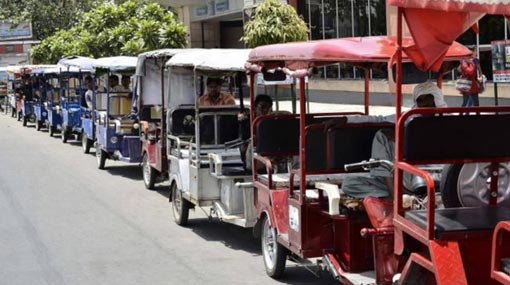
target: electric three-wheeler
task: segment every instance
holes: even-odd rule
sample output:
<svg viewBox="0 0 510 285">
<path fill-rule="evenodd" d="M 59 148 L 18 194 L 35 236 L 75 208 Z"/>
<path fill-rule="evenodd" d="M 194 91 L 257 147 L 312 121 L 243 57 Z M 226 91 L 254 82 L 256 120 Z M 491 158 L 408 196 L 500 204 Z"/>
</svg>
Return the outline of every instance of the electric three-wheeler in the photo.
<svg viewBox="0 0 510 285">
<path fill-rule="evenodd" d="M 138 95 L 137 102 L 140 125 L 140 139 L 142 143 L 142 150 L 143 154 L 142 167 L 144 184 L 147 189 L 153 189 L 156 182 L 164 179 L 168 177 L 168 168 L 166 148 L 166 108 L 168 88 L 168 79 L 165 64 L 171 57 L 180 52 L 186 51 L 186 49 L 162 49 L 143 53 L 138 56 L 136 72 L 136 85 L 138 89 Z"/>
<path fill-rule="evenodd" d="M 394 252 L 399 255 L 409 253 L 410 245 L 421 246 L 421 251 L 412 252 L 404 266 L 398 284 L 510 284 L 508 264 L 510 242 L 508 232 L 508 222 L 510 218 L 508 166 L 510 155 L 509 134 L 500 128 L 510 123 L 509 107 L 488 106 L 484 107 L 454 108 L 431 110 L 416 110 L 402 114 L 397 110 L 399 119 L 396 142 L 394 226 L 395 230 L 395 243 Z M 442 56 L 451 43 L 480 19 L 485 13 L 506 15 L 510 14 L 510 3 L 506 1 L 460 0 L 442 1 L 388 0 L 389 5 L 397 6 L 397 33 L 399 44 L 403 49 L 396 53 L 398 67 L 403 52 L 409 52 L 417 63 L 423 68 L 433 67 L 442 61 Z M 453 191 L 446 192 L 444 196 L 452 198 L 453 203 L 445 204 L 446 208 L 438 209 L 432 207 L 434 186 L 428 182 L 428 197 L 431 203 L 424 211 L 405 211 L 402 206 L 402 172 L 410 172 L 430 180 L 428 174 L 419 171 L 415 165 L 423 163 L 446 163 L 454 165 L 458 172 L 450 182 L 454 187 Z M 404 18 L 416 45 L 408 47 L 401 44 Z M 397 88 L 397 100 L 401 99 L 401 90 Z M 397 84 L 403 71 L 397 72 Z M 434 135 L 423 135 L 423 133 L 434 133 Z"/>
<path fill-rule="evenodd" d="M 206 77 L 226 77 L 231 79 L 232 89 L 242 93 L 239 76 L 244 76 L 244 66 L 249 50 L 218 49 L 214 50 L 195 50 L 179 53 L 166 62 L 169 69 L 169 94 L 167 112 L 167 149 L 173 213 L 177 224 L 184 225 L 188 222 L 189 210 L 194 207 L 210 207 L 210 216 L 216 214 L 222 221 L 245 227 L 252 227 L 256 220 L 253 187 L 251 187 L 251 177 L 244 167 L 239 148 L 229 143 L 240 139 L 238 114 L 243 111 L 241 107 L 236 105 L 208 106 L 198 106 L 198 96 L 204 93 Z"/>
<path fill-rule="evenodd" d="M 345 176 L 353 174 L 343 167 L 347 165 L 370 159 L 373 139 L 379 129 L 390 133 L 396 126 L 390 123 L 369 123 L 357 124 L 351 123 L 329 126 L 327 122 L 331 117 L 351 115 L 355 113 L 307 114 L 304 76 L 310 75 L 310 68 L 336 63 L 346 63 L 362 69 L 365 75 L 365 115 L 369 115 L 369 78 L 370 70 L 386 69 L 398 48 L 397 37 L 375 37 L 348 38 L 264 46 L 256 48 L 251 52 L 247 66 L 250 72 L 250 82 L 254 82 L 255 73 L 279 70 L 299 80 L 299 115 L 269 115 L 254 117 L 252 109 L 253 182 L 256 189 L 258 222 L 254 232 L 260 232 L 264 265 L 269 276 L 277 278 L 283 274 L 287 257 L 291 255 L 298 259 L 321 258 L 321 264 L 343 284 L 391 284 L 395 275 L 401 270 L 399 261 L 409 259 L 407 255 L 397 255 L 393 253 L 394 236 L 391 215 L 393 203 L 372 197 L 366 198 L 362 205 L 353 208 L 348 198 L 341 194 L 339 189 Z M 469 57 L 470 50 L 456 43 L 446 53 L 447 62 L 439 67 L 439 76 L 456 65 L 460 59 Z M 299 156 L 299 167 L 284 173 L 274 173 L 275 160 L 293 160 Z M 410 63 L 408 71 L 420 75 L 406 83 L 415 83 L 429 79 L 427 73 L 421 73 Z M 255 84 L 250 84 L 250 97 L 253 104 L 256 94 Z M 265 172 L 259 174 L 257 165 L 264 166 Z M 407 37 L 403 44 L 412 45 L 413 41 Z"/>
<path fill-rule="evenodd" d="M 119 85 L 113 86 L 109 79 L 113 77 L 118 78 L 118 75 L 131 76 L 135 73 L 137 58 L 133 57 L 117 56 L 119 57 L 109 57 L 96 59 L 93 64 L 93 68 L 92 72 L 96 78 L 101 77 L 107 77 L 106 84 L 106 90 L 102 91 L 96 85 L 94 99 L 94 115 L 96 135 L 96 148 L 97 167 L 104 170 L 106 159 L 118 160 L 131 163 L 138 163 L 142 162 L 141 144 L 138 131 L 139 125 L 136 113 L 132 112 L 133 96 L 133 91 L 126 87 L 122 87 Z"/>
<path fill-rule="evenodd" d="M 36 68 L 32 68 L 31 75 L 34 79 L 37 84 L 33 85 L 34 103 L 34 110 L 35 118 L 36 130 L 39 131 L 48 119 L 48 113 L 45 106 L 45 102 L 47 102 L 47 97 L 49 86 L 46 81 L 46 77 L 44 73 L 46 69 L 51 69 L 56 68 L 56 65 L 51 65 L 47 66 L 43 66 Z"/>
<path fill-rule="evenodd" d="M 61 108 L 60 104 L 61 100 L 61 80 L 60 80 L 62 68 L 58 66 L 53 67 L 55 68 L 48 68 L 43 71 L 45 79 L 47 83 L 46 94 L 46 101 L 44 104 L 44 106 L 47 111 L 46 127 L 47 127 L 50 137 L 53 137 L 56 132 L 61 129 L 62 123 Z"/>
<path fill-rule="evenodd" d="M 85 98 L 86 87 L 84 81 L 85 76 L 89 75 L 92 69 L 92 65 L 95 60 L 87 57 L 72 56 L 61 59 L 57 64 L 64 67 L 62 73 L 62 80 L 65 81 L 61 105 L 62 117 L 62 127 L 61 134 L 62 142 L 67 142 L 71 135 L 75 135 L 79 140 L 83 132 L 82 118 L 90 114 L 86 105 Z"/>
</svg>

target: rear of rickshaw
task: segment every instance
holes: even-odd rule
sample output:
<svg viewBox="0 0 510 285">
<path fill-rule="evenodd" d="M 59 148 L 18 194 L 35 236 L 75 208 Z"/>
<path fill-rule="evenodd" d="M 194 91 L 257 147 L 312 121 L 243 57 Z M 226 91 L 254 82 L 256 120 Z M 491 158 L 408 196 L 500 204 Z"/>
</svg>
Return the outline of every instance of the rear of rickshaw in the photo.
<svg viewBox="0 0 510 285">
<path fill-rule="evenodd" d="M 347 123 L 332 125 L 328 122 L 354 113 L 320 114 L 309 114 L 306 109 L 305 76 L 309 75 L 309 68 L 339 62 L 348 63 L 365 70 L 365 111 L 361 115 L 369 115 L 369 72 L 371 68 L 380 68 L 382 63 L 390 63 L 402 44 L 409 46 L 415 44 L 411 38 L 399 39 L 395 37 L 366 37 L 283 44 L 255 48 L 250 56 L 248 68 L 253 72 L 268 72 L 279 70 L 297 78 L 300 83 L 300 117 L 286 118 L 276 115 L 266 115 L 252 120 L 254 164 L 263 164 L 266 169 L 266 173 L 253 172 L 257 199 L 257 210 L 262 236 L 261 242 L 266 272 L 275 279 L 283 274 L 287 255 L 297 260 L 322 258 L 322 265 L 344 284 L 391 284 L 398 281 L 398 274 L 416 250 L 413 243 L 409 245 L 406 252 L 394 252 L 394 246 L 399 245 L 392 216 L 394 206 L 392 201 L 372 197 L 356 202 L 341 191 L 342 183 L 346 176 L 353 174 L 353 169 L 345 166 L 364 160 L 370 160 L 373 139 L 378 130 L 396 131 L 397 141 L 401 133 L 394 123 L 368 122 L 361 124 Z M 461 59 L 470 56 L 470 50 L 456 43 L 445 50 L 446 62 L 437 66 L 439 86 L 443 73 L 454 67 Z M 274 173 L 272 169 L 274 158 L 280 156 L 299 156 L 299 167 L 287 173 Z M 434 181 L 428 171 L 418 167 L 417 173 L 426 174 L 425 181 L 429 191 L 428 201 L 425 205 L 430 208 L 435 207 Z M 417 83 L 427 80 L 427 73 L 418 71 L 411 63 L 405 63 L 418 77 L 404 78 L 407 83 Z M 389 69 L 398 73 L 402 66 L 402 55 Z M 398 115 L 401 110 L 401 96 L 396 103 Z M 399 75 L 397 79 L 397 90 L 401 87 L 402 79 Z M 251 85 L 251 99 L 255 98 L 255 87 Z M 395 198 L 404 195 L 401 190 L 395 193 Z M 404 54 L 404 61 L 410 61 L 408 56 Z M 396 198 L 394 202 L 402 202 L 402 198 Z M 421 160 L 419 165 L 430 163 Z"/>
<path fill-rule="evenodd" d="M 256 221 L 253 189 L 251 183 L 251 176 L 244 166 L 239 146 L 244 143 L 240 137 L 238 115 L 247 111 L 241 102 L 241 106 L 234 105 L 233 94 L 238 95 L 242 101 L 244 65 L 248 57 L 249 50 L 225 49 L 227 50 L 192 50 L 175 55 L 168 62 L 170 81 L 167 114 L 167 146 L 172 206 L 176 224 L 187 225 L 189 216 L 189 210 L 196 207 L 209 209 L 209 217 L 216 216 L 222 221 L 244 227 L 252 227 Z M 206 93 L 205 82 L 211 81 L 214 77 L 214 82 L 229 81 L 229 88 L 222 89 L 220 97 L 230 100 L 227 105 L 199 105 L 198 97 Z"/>
<path fill-rule="evenodd" d="M 107 159 L 118 160 L 129 163 L 138 163 L 142 162 L 141 144 L 139 139 L 138 130 L 139 126 L 137 114 L 132 108 L 135 89 L 121 85 L 121 81 L 119 76 L 130 78 L 135 72 L 137 57 L 128 57 L 120 56 L 95 59 L 93 66 L 93 73 L 96 79 L 100 78 L 105 84 L 106 89 L 96 86 L 93 98 L 95 127 L 96 135 L 96 146 L 95 144 L 97 165 L 99 169 L 105 169 L 105 164 Z"/>
<path fill-rule="evenodd" d="M 166 121 L 166 111 L 168 88 L 168 78 L 165 63 L 174 55 L 181 52 L 186 51 L 186 49 L 162 49 L 143 53 L 138 56 L 136 72 L 136 83 L 138 90 L 137 105 L 140 123 L 140 139 L 142 146 L 142 169 L 144 184 L 147 189 L 154 189 L 156 183 L 168 178 L 167 148 Z"/>
<path fill-rule="evenodd" d="M 90 126 L 90 119 L 86 127 L 89 132 L 89 136 L 83 137 L 85 127 L 83 123 L 86 119 L 90 118 L 90 113 L 85 96 L 90 95 L 86 93 L 89 91 L 89 82 L 86 82 L 89 77 L 92 70 L 92 64 L 96 61 L 90 57 L 70 56 L 59 60 L 58 65 L 63 68 L 62 77 L 64 87 L 61 105 L 62 109 L 62 134 L 61 138 L 64 143 L 74 135 L 77 139 L 82 141 L 82 145 L 84 152 L 88 152 L 92 143 L 90 140 L 90 135 L 92 132 Z"/>
</svg>

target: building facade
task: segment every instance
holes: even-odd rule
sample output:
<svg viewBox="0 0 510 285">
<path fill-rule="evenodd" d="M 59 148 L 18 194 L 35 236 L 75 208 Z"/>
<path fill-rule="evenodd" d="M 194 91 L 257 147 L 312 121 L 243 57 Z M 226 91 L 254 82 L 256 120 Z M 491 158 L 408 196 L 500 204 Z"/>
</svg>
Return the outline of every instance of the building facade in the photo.
<svg viewBox="0 0 510 285">
<path fill-rule="evenodd" d="M 30 52 L 32 47 L 41 41 L 32 40 L 33 37 L 31 24 L 28 22 L 22 22 L 16 25 L 9 21 L 0 21 L 0 67 L 11 65 L 24 64 L 30 64 Z"/>
<path fill-rule="evenodd" d="M 310 28 L 309 37 L 312 40 L 347 37 L 387 35 L 396 35 L 397 8 L 386 5 L 386 0 L 281 0 L 295 7 L 297 11 L 303 18 Z M 243 25 L 248 20 L 252 10 L 261 0 L 161 0 L 162 4 L 173 6 L 178 10 L 182 21 L 188 26 L 190 33 L 190 47 L 217 48 L 241 48 L 245 46 L 240 40 L 243 34 Z M 483 72 L 490 81 L 492 77 L 492 62 L 490 45 L 491 41 L 508 39 L 508 24 L 503 16 L 486 15 L 479 22 L 479 33 L 475 34 L 472 30 L 468 30 L 457 40 L 466 45 L 477 47 Z M 345 90 L 356 92 L 363 90 L 363 85 L 360 81 L 364 74 L 355 68 L 348 66 L 337 64 L 314 70 L 315 74 L 310 82 L 310 88 L 317 90 Z M 392 86 L 388 82 L 388 71 L 371 72 L 372 81 L 371 90 L 377 93 L 392 93 Z M 446 94 L 455 96 L 459 93 L 454 89 L 452 80 L 456 78 L 455 70 L 446 76 L 443 89 Z M 483 96 L 492 96 L 492 85 L 489 84 Z M 507 86 L 500 84 L 500 93 L 505 97 Z M 381 103 L 393 102 L 390 98 Z"/>
</svg>

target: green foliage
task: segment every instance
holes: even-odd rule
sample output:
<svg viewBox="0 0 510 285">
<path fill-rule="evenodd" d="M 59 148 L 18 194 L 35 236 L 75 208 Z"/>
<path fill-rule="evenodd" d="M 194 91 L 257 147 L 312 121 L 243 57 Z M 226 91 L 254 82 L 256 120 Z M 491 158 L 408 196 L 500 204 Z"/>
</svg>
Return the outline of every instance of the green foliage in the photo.
<svg viewBox="0 0 510 285">
<path fill-rule="evenodd" d="M 241 40 L 245 42 L 250 49 L 258 46 L 270 44 L 298 41 L 304 41 L 308 39 L 308 27 L 302 18 L 298 15 L 293 7 L 277 0 L 266 0 L 257 6 L 250 20 L 244 27 L 244 36 Z"/>
<path fill-rule="evenodd" d="M 32 50 L 32 56 L 35 62 L 54 63 L 63 56 L 76 55 L 99 57 L 122 55 L 136 55 L 142 52 L 162 48 L 181 48 L 186 46 L 187 31 L 184 25 L 178 21 L 173 12 L 147 0 L 138 1 L 134 0 L 128 0 L 118 4 L 114 2 L 107 2 L 84 14 L 74 27 L 66 30 L 61 30 L 44 40 Z"/>
<path fill-rule="evenodd" d="M 23 21 L 31 21 L 34 35 L 38 39 L 43 39 L 51 35 L 57 31 L 70 28 L 74 24 L 81 14 L 89 10 L 97 4 L 98 0 L 56 0 L 52 1 L 44 0 L 25 0 L 21 1 L 5 0 L 0 0 L 0 20 L 10 20 L 16 23 Z"/>
</svg>

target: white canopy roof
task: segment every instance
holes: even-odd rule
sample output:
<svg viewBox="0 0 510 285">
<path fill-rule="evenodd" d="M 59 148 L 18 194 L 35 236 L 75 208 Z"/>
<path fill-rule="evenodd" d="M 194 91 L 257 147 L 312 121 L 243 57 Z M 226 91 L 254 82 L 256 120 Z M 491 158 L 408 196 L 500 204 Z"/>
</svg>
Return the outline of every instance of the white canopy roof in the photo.
<svg viewBox="0 0 510 285">
<path fill-rule="evenodd" d="M 249 49 L 198 49 L 196 50 L 188 50 L 190 51 L 180 53 L 171 58 L 166 64 L 167 66 L 182 67 L 189 67 L 204 71 L 245 71 L 244 65 L 248 59 L 248 56 L 251 50 Z"/>
<path fill-rule="evenodd" d="M 137 60 L 136 73 L 137 76 L 144 76 L 145 73 L 144 68 L 144 63 L 147 59 L 152 58 L 152 59 L 157 58 L 168 59 L 179 53 L 190 50 L 191 49 L 158 49 L 160 50 L 156 50 L 145 52 L 139 55 L 138 56 Z"/>
<path fill-rule="evenodd" d="M 66 67 L 75 67 L 80 71 L 84 72 L 88 72 L 92 71 L 93 67 L 93 66 L 96 61 L 95 59 L 89 57 L 75 56 L 68 56 L 70 57 L 63 58 L 59 60 L 58 65 L 61 65 Z"/>
<path fill-rule="evenodd" d="M 137 63 L 137 57 L 123 56 L 116 56 L 114 57 L 107 57 L 101 58 L 97 58 L 93 64 L 93 70 L 102 69 L 109 70 L 115 72 L 135 70 Z"/>
</svg>

